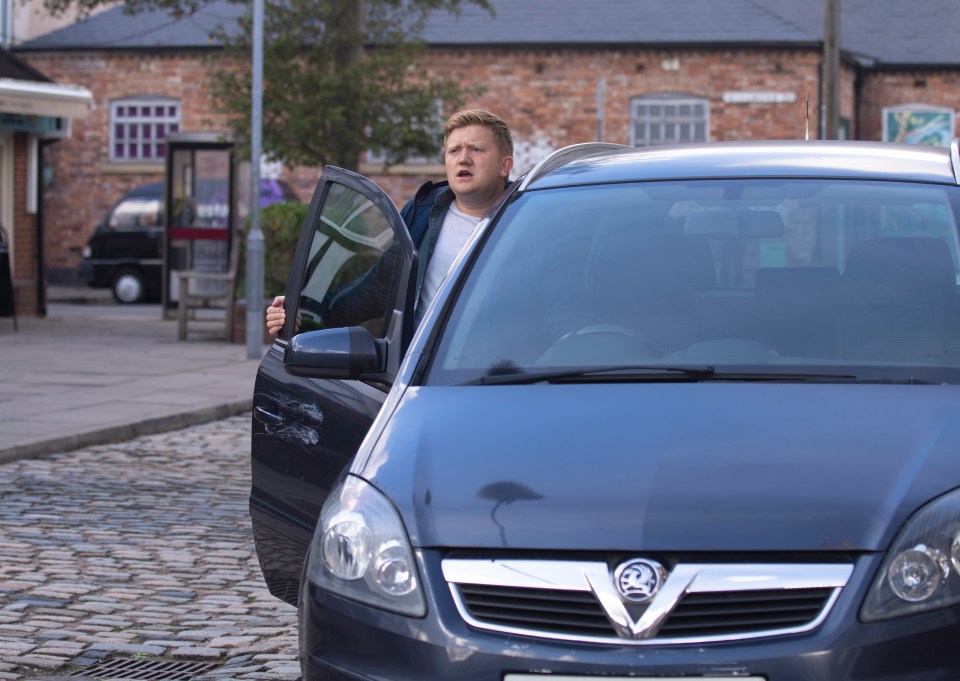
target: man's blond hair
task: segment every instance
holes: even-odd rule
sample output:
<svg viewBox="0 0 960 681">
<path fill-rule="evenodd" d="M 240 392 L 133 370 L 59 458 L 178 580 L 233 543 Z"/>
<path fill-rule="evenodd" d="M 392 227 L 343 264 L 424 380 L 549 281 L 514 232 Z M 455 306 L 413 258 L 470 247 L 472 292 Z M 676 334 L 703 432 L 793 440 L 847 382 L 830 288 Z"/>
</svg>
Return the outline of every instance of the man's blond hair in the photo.
<svg viewBox="0 0 960 681">
<path fill-rule="evenodd" d="M 446 147 L 447 140 L 453 131 L 471 125 L 478 125 L 487 127 L 492 131 L 503 156 L 513 156 L 513 141 L 511 132 L 506 122 L 498 116 L 486 110 L 480 109 L 471 109 L 455 113 L 448 120 L 444 129 L 444 147 Z"/>
</svg>

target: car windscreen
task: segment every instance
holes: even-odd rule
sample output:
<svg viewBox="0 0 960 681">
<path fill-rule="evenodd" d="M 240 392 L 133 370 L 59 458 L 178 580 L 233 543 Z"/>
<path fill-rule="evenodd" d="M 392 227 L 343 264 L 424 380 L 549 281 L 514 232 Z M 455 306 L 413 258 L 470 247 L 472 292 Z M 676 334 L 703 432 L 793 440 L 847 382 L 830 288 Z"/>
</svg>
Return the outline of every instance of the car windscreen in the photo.
<svg viewBox="0 0 960 681">
<path fill-rule="evenodd" d="M 842 376 L 858 380 L 960 382 L 960 318 L 957 307 L 957 218 L 960 195 L 958 187 L 902 182 L 789 179 L 731 179 L 633 183 L 528 191 L 515 199 L 490 231 L 457 296 L 439 341 L 427 380 L 431 384 L 483 383 L 483 377 L 528 374 L 554 375 L 617 368 L 695 367 L 724 375 Z"/>
</svg>

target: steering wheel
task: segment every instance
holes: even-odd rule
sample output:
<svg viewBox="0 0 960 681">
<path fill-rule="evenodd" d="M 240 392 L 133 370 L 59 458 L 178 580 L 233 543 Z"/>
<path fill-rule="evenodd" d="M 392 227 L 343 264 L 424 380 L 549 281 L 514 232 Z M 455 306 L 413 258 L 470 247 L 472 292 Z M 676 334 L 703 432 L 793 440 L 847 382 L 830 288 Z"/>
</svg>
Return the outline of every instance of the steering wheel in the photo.
<svg viewBox="0 0 960 681">
<path fill-rule="evenodd" d="M 613 324 L 592 324 L 566 334 L 553 343 L 537 360 L 536 364 L 591 364 L 599 362 L 606 363 L 625 364 L 657 358 L 661 355 L 654 342 L 644 335 L 625 326 Z"/>
</svg>

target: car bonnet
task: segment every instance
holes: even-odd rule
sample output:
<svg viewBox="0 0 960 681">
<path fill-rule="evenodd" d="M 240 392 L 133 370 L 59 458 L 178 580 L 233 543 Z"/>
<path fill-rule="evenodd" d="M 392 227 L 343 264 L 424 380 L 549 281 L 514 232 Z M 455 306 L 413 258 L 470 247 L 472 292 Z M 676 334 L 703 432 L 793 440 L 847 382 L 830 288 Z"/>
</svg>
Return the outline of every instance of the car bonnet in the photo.
<svg viewBox="0 0 960 681">
<path fill-rule="evenodd" d="M 960 423 L 954 416 L 960 406 L 960 386 L 718 383 L 421 387 L 408 389 L 359 473 L 387 494 L 399 508 L 414 546 L 564 550 L 754 551 L 884 550 L 907 516 L 926 501 L 960 485 Z"/>
</svg>

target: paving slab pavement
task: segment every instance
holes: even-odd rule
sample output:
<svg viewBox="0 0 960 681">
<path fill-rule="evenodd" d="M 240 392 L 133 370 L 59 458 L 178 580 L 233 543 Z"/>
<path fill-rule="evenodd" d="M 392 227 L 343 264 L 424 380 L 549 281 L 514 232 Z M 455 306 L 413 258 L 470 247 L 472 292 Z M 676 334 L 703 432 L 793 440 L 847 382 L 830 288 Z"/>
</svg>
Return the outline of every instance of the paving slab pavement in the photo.
<svg viewBox="0 0 960 681">
<path fill-rule="evenodd" d="M 12 318 L 0 319 L 0 462 L 38 456 L 165 431 L 250 412 L 258 359 L 247 359 L 246 344 L 225 342 L 217 336 L 224 322 L 213 315 L 190 323 L 188 341 L 178 343 L 176 319 L 164 319 L 159 305 L 119 305 L 98 289 L 51 288 L 46 318 L 17 317 L 15 329 Z"/>
</svg>

